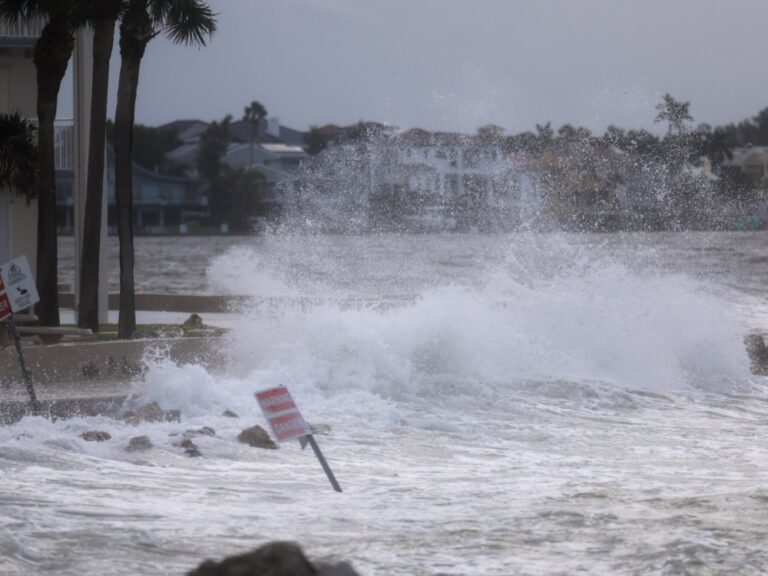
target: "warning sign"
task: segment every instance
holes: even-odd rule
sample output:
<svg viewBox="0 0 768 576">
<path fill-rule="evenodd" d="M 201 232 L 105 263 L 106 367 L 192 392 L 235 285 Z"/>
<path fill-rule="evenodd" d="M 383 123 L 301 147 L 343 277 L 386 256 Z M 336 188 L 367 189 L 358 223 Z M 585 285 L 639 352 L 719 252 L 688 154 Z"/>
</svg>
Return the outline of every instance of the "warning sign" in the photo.
<svg viewBox="0 0 768 576">
<path fill-rule="evenodd" d="M 31 307 L 39 301 L 39 295 L 26 257 L 22 256 L 0 266 L 0 294 L 4 289 L 4 294 L 0 295 L 0 300 L 5 299 L 9 306 L 12 313 L 16 313 Z M 4 307 L 0 301 L 0 311 Z M 2 317 L 2 312 L 0 312 L 0 320 Z"/>
<path fill-rule="evenodd" d="M 310 435 L 311 432 L 287 389 L 283 387 L 278 387 L 258 392 L 255 395 L 263 413 L 278 441 L 284 441 Z"/>
<path fill-rule="evenodd" d="M 6 294 L 3 291 L 0 295 L 0 321 L 4 320 L 12 314 L 10 303 Z"/>
</svg>

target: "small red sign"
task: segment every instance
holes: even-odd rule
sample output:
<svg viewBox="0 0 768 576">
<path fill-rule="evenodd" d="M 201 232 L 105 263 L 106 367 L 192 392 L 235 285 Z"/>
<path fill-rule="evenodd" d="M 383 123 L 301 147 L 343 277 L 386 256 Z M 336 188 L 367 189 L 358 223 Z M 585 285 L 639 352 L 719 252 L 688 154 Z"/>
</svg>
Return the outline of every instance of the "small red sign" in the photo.
<svg viewBox="0 0 768 576">
<path fill-rule="evenodd" d="M 255 395 L 263 413 L 271 428 L 273 433 L 278 441 L 284 441 L 309 435 L 311 432 L 287 389 L 283 387 L 278 387 L 258 392 Z"/>
<path fill-rule="evenodd" d="M 1 321 L 10 316 L 12 312 L 9 300 L 6 293 L 0 293 L 0 321 Z"/>
</svg>

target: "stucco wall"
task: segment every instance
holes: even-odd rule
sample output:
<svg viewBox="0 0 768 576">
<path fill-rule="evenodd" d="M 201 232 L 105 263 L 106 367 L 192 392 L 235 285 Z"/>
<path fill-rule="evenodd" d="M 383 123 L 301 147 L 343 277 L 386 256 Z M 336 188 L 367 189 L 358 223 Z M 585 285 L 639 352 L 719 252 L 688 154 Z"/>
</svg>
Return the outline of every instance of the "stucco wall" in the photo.
<svg viewBox="0 0 768 576">
<path fill-rule="evenodd" d="M 0 110 L 0 113 L 18 113 L 29 118 L 36 118 L 36 72 L 29 50 L 0 51 L 0 68 L 4 73 L 6 82 L 0 82 L 0 87 L 5 93 L 5 98 L 0 98 L 0 106 L 6 103 L 6 110 Z M 10 259 L 22 255 L 27 255 L 34 271 L 34 263 L 36 259 L 36 227 L 37 213 L 36 202 L 28 203 L 23 199 L 4 192 L 0 197 L 0 202 L 6 203 L 10 224 L 4 235 L 0 230 L 0 256 Z"/>
</svg>

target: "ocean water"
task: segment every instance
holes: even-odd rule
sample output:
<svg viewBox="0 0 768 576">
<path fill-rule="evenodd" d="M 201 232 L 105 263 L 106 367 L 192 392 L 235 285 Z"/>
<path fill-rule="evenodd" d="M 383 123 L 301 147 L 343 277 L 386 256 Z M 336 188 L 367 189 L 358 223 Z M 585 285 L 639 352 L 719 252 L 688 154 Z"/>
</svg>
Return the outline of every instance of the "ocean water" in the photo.
<svg viewBox="0 0 768 576">
<path fill-rule="evenodd" d="M 275 539 L 298 541 L 310 556 L 349 560 L 364 575 L 764 574 L 768 568 L 768 386 L 765 378 L 751 375 L 742 338 L 767 326 L 768 239 L 764 233 L 699 233 L 695 234 L 566 235 L 282 236 L 206 243 L 190 238 L 150 246 L 138 256 L 176 266 L 174 258 L 204 262 L 204 281 L 196 271 L 174 277 L 173 290 L 266 296 L 265 304 L 231 314 L 227 369 L 216 373 L 154 357 L 145 376 L 133 383 L 137 403 L 154 401 L 182 411 L 182 422 L 133 425 L 103 417 L 54 422 L 32 417 L 0 430 L 0 574 L 182 574 L 206 558 L 241 552 Z M 317 438 L 345 492 L 334 494 L 312 454 L 290 441 L 276 451 L 254 450 L 235 441 L 240 429 L 263 422 L 252 393 L 274 385 L 287 385 L 309 422 L 331 427 Z M 195 438 L 204 457 L 190 459 L 175 445 L 185 430 L 213 426 L 216 436 Z M 148 434 L 155 447 L 142 453 L 124 451 L 130 437 Z M 89 428 L 109 431 L 111 442 L 85 443 L 78 435 Z M 297 306 L 294 298 L 312 296 L 314 304 Z M 229 408 L 241 418 L 221 416 Z"/>
</svg>

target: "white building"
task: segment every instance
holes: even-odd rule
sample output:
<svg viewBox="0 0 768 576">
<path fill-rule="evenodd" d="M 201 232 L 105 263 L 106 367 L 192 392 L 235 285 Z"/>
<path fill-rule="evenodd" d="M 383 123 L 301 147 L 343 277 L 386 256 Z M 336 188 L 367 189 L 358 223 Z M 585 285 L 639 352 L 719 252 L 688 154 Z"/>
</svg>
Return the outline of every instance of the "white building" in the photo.
<svg viewBox="0 0 768 576">
<path fill-rule="evenodd" d="M 40 18 L 10 23 L 0 20 L 0 114 L 18 113 L 31 120 L 36 120 L 37 85 L 32 53 L 46 22 Z M 92 72 L 92 31 L 84 30 L 77 34 L 76 48 L 73 57 L 74 79 L 73 85 L 74 105 L 73 131 L 70 138 L 65 138 L 67 145 L 57 152 L 70 157 L 67 161 L 72 163 L 75 176 L 75 247 L 77 256 L 81 253 L 82 239 L 82 222 L 84 213 L 88 150 L 89 119 Z M 37 207 L 34 201 L 29 203 L 13 194 L 10 190 L 0 190 L 0 263 L 22 255 L 27 256 L 34 270 L 37 251 Z M 100 319 L 107 322 L 107 271 L 106 250 L 102 248 L 100 272 Z M 102 226 L 102 246 L 106 246 L 106 199 L 104 203 Z M 76 258 L 76 282 L 79 277 L 79 258 Z M 56 137 L 63 137 L 64 132 L 59 131 Z M 79 291 L 76 285 L 76 298 Z M 57 162 L 63 161 L 57 157 Z"/>
<path fill-rule="evenodd" d="M 36 118 L 36 71 L 32 59 L 32 50 L 44 23 L 40 20 L 35 20 L 9 24 L 0 20 L 0 114 L 18 113 L 27 118 Z M 0 189 L 0 262 L 5 262 L 20 255 L 26 255 L 33 263 L 36 255 L 36 223 L 37 213 L 35 201 L 29 204 L 23 199 L 12 194 L 10 190 Z"/>
</svg>

